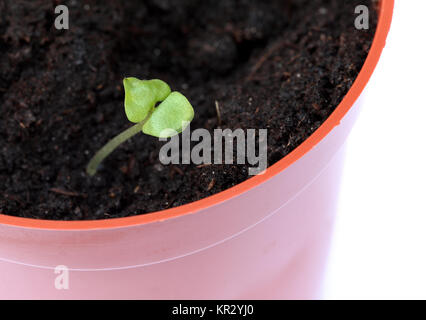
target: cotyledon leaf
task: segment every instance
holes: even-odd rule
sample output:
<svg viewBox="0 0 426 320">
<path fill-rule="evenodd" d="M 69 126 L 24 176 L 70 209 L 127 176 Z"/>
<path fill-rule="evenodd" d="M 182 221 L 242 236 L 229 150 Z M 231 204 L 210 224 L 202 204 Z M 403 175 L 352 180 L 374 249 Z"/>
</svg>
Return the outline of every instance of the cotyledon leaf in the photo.
<svg viewBox="0 0 426 320">
<path fill-rule="evenodd" d="M 191 122 L 194 116 L 194 111 L 192 106 L 185 96 L 178 92 L 172 92 L 159 106 L 155 108 L 151 115 L 144 125 L 142 131 L 146 134 L 161 138 L 169 138 L 183 131 L 187 125 Z"/>
<path fill-rule="evenodd" d="M 154 108 L 155 104 L 166 99 L 171 92 L 169 85 L 163 81 L 158 79 L 148 80 L 140 80 L 134 77 L 124 78 L 123 83 L 125 91 L 125 100 L 124 102 L 126 115 L 129 121 L 136 123 L 140 122 L 145 119 Z"/>
</svg>

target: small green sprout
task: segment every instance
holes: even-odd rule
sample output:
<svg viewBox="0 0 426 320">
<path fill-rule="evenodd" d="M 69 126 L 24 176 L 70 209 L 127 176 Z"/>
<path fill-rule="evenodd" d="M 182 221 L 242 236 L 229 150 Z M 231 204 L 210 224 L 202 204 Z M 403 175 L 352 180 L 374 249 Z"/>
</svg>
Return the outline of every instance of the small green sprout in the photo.
<svg viewBox="0 0 426 320">
<path fill-rule="evenodd" d="M 121 144 L 141 131 L 148 135 L 161 138 L 169 138 L 183 131 L 187 125 L 191 122 L 194 116 L 194 111 L 191 105 L 184 95 L 178 92 L 172 92 L 168 84 L 161 80 L 156 79 L 152 80 L 141 80 L 131 77 L 123 80 L 125 92 L 125 101 L 124 99 L 125 112 L 128 120 L 136 124 L 124 131 L 108 142 L 105 146 L 100 149 L 90 161 L 86 169 L 87 174 L 91 176 L 96 174 L 99 164 Z"/>
</svg>

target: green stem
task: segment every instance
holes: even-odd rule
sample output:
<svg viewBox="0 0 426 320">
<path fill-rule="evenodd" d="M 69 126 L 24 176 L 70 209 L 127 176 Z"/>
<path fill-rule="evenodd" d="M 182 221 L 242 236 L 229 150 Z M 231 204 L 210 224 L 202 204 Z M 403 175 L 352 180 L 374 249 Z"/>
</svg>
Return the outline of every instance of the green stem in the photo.
<svg viewBox="0 0 426 320">
<path fill-rule="evenodd" d="M 99 164 L 111 153 L 121 144 L 135 135 L 140 132 L 145 121 L 142 121 L 127 129 L 123 132 L 109 141 L 105 146 L 100 149 L 90 161 L 86 169 L 87 174 L 91 176 L 95 175 L 97 171 Z"/>
</svg>

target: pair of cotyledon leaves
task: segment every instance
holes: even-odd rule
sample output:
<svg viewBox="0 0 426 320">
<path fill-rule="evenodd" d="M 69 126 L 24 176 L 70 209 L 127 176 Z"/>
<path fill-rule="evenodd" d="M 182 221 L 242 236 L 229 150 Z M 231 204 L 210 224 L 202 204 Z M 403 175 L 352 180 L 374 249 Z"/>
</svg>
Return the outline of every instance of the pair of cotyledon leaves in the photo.
<svg viewBox="0 0 426 320">
<path fill-rule="evenodd" d="M 140 123 L 144 121 L 142 128 L 143 133 L 153 136 L 163 138 L 171 137 L 184 130 L 187 125 L 191 122 L 194 116 L 194 111 L 191 105 L 184 95 L 178 92 L 172 92 L 168 84 L 161 80 L 156 79 L 152 80 L 140 80 L 136 78 L 130 77 L 123 80 L 125 92 L 125 112 L 129 121 L 136 123 Z M 161 102 L 158 106 L 155 105 Z"/>
</svg>

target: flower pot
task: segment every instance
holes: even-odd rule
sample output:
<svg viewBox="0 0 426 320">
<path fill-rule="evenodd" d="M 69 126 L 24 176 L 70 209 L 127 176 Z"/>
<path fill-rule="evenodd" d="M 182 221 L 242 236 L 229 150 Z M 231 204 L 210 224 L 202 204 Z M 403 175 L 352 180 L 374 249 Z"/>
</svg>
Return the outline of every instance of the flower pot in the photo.
<svg viewBox="0 0 426 320">
<path fill-rule="evenodd" d="M 352 87 L 335 111 L 319 129 L 294 151 L 267 170 L 265 174 L 254 177 L 228 190 L 196 202 L 164 211 L 133 217 L 94 221 L 46 221 L 0 215 L 0 298 L 45 298 L 88 299 L 92 298 L 143 299 L 243 299 L 320 298 L 321 282 L 331 235 L 346 138 L 354 124 L 361 102 L 361 95 L 379 59 L 391 23 L 393 0 L 382 0 L 380 8 L 380 17 L 374 42 L 364 66 Z"/>
</svg>

